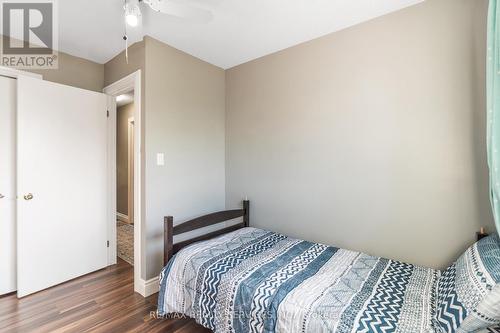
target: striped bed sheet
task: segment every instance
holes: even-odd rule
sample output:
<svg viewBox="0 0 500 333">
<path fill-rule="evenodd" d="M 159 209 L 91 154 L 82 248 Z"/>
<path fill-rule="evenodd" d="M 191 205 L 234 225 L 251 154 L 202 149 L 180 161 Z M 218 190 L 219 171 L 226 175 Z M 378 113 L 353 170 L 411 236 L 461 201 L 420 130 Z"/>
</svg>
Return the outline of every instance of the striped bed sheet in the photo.
<svg viewBox="0 0 500 333">
<path fill-rule="evenodd" d="M 276 233 L 253 228 L 244 228 L 208 241 L 196 243 L 180 251 L 163 270 L 160 276 L 160 292 L 158 302 L 158 313 L 162 316 L 172 313 L 183 314 L 193 318 L 200 324 L 216 332 L 397 332 L 437 332 L 434 328 L 435 288 L 440 272 L 435 270 L 306 241 L 295 239 Z"/>
</svg>

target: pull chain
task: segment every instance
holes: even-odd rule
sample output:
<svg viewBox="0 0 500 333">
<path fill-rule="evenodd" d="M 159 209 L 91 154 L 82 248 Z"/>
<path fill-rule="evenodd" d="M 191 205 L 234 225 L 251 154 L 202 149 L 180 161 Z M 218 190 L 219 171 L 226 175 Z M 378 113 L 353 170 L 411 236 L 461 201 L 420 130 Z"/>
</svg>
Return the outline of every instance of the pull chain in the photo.
<svg viewBox="0 0 500 333">
<path fill-rule="evenodd" d="M 124 29 L 125 35 L 124 33 L 123 39 L 125 42 L 125 53 L 126 61 L 127 65 L 129 63 L 128 58 L 128 42 L 127 27 L 127 23 L 125 18 L 124 21 Z M 127 0 L 124 0 L 124 10 L 126 10 L 127 6 Z"/>
<path fill-rule="evenodd" d="M 129 63 L 128 58 L 128 36 L 126 35 L 124 35 L 123 38 L 125 42 L 125 51 L 126 61 L 127 65 Z"/>
</svg>

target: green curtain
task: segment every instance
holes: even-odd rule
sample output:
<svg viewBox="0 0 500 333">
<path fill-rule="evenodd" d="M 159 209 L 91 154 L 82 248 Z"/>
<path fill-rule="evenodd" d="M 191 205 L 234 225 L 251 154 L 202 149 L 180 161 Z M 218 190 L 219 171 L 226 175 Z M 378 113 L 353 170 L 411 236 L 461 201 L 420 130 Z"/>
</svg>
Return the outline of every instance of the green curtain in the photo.
<svg viewBox="0 0 500 333">
<path fill-rule="evenodd" d="M 490 173 L 490 192 L 492 208 L 497 230 L 500 235 L 500 24 L 500 3 L 496 0 L 489 0 L 487 54 L 487 140 L 488 162 Z"/>
</svg>

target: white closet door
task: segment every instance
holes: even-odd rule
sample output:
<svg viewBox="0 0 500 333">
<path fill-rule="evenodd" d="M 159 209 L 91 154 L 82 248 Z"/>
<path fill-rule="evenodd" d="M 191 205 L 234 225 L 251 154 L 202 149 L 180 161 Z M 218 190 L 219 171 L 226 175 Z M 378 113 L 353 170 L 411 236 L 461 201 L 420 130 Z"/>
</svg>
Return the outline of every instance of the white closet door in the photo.
<svg viewBox="0 0 500 333">
<path fill-rule="evenodd" d="M 102 94 L 35 79 L 22 77 L 18 79 L 18 170 L 17 253 L 17 281 L 18 297 L 24 296 L 105 267 L 107 263 L 107 118 L 106 112 L 107 98 Z"/>
<path fill-rule="evenodd" d="M 16 246 L 15 213 L 16 196 L 15 179 L 15 123 L 16 101 L 16 80 L 0 76 L 0 295 L 12 292 L 16 290 Z"/>
</svg>

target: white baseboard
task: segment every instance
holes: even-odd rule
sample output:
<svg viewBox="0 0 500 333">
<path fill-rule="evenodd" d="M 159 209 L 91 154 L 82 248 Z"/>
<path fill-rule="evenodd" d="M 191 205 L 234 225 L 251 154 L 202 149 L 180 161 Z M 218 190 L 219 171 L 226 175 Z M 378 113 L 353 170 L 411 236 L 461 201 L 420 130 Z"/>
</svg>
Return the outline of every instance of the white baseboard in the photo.
<svg viewBox="0 0 500 333">
<path fill-rule="evenodd" d="M 137 288 L 135 291 L 142 295 L 143 297 L 147 297 L 156 293 L 159 292 L 159 277 L 157 276 L 153 278 L 146 281 L 140 278 L 137 284 Z"/>
<path fill-rule="evenodd" d="M 118 220 L 123 222 L 125 223 L 129 223 L 129 217 L 127 215 L 117 212 L 116 215 Z"/>
</svg>

